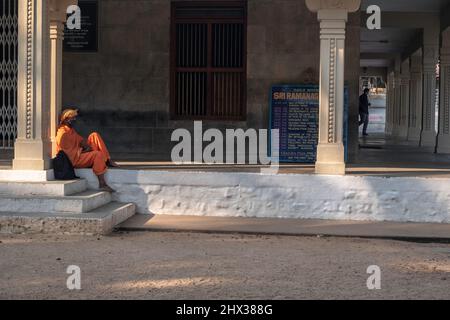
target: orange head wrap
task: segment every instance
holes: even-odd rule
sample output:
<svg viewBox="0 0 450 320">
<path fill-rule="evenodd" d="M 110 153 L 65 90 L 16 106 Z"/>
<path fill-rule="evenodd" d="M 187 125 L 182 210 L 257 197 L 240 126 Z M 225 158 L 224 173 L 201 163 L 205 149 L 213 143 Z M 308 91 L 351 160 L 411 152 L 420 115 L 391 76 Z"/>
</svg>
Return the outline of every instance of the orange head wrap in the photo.
<svg viewBox="0 0 450 320">
<path fill-rule="evenodd" d="M 78 114 L 78 110 L 76 109 L 65 109 L 61 114 L 60 121 L 60 125 L 62 125 L 64 121 L 69 119 L 72 118 L 76 117 Z"/>
</svg>

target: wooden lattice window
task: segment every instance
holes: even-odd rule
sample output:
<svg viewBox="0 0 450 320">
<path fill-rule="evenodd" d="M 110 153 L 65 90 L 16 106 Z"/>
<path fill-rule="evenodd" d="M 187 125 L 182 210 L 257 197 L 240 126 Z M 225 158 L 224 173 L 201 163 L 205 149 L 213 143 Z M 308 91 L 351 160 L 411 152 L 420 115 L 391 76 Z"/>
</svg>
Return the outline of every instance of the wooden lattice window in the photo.
<svg viewBox="0 0 450 320">
<path fill-rule="evenodd" d="M 171 119 L 245 120 L 246 115 L 246 51 L 247 1 L 189 1 L 189 2 L 172 2 L 171 31 Z"/>
</svg>

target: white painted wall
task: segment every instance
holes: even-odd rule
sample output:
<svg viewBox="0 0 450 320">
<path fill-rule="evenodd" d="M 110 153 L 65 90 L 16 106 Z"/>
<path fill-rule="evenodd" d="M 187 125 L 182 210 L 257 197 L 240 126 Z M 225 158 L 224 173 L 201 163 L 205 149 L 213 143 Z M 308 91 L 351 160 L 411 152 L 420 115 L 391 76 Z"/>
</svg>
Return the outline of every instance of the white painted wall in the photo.
<svg viewBox="0 0 450 320">
<path fill-rule="evenodd" d="M 214 216 L 265 217 L 390 221 L 441 222 L 450 223 L 450 179 L 439 178 L 399 177 L 330 176 L 316 175 L 296 175 L 292 174 L 268 175 L 245 173 L 196 172 L 128 170 L 110 170 L 107 174 L 107 180 L 118 192 L 113 196 L 118 201 L 136 203 L 139 213 L 154 214 Z M 80 176 L 87 179 L 90 187 L 95 189 L 97 181 L 90 169 L 76 170 Z"/>
</svg>

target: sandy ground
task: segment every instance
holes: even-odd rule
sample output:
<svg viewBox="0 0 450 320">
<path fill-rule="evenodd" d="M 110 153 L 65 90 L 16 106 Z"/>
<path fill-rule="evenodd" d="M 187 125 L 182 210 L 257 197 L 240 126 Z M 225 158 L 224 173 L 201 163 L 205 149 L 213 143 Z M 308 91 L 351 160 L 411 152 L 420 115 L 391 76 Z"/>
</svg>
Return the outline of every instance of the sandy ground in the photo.
<svg viewBox="0 0 450 320">
<path fill-rule="evenodd" d="M 442 298 L 450 299 L 450 244 L 424 244 L 385 240 L 368 240 L 360 239 L 230 235 L 178 233 L 144 233 L 117 233 L 107 237 L 92 237 L 0 235 L 0 298 L 5 299 L 164 299 L 352 299 Z M 81 269 L 81 291 L 71 291 L 66 288 L 66 268 L 70 265 L 78 265 Z M 371 265 L 378 265 L 381 269 L 381 290 L 368 290 L 366 284 L 368 276 L 367 267 Z"/>
</svg>

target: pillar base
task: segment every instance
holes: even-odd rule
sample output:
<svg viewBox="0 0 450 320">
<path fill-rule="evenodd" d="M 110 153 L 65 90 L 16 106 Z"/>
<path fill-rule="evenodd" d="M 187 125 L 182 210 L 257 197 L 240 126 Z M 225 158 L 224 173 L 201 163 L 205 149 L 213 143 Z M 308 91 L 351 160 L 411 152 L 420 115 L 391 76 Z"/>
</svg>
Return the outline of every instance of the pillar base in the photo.
<svg viewBox="0 0 450 320">
<path fill-rule="evenodd" d="M 399 139 L 400 137 L 400 130 L 398 126 L 394 126 L 391 131 L 391 138 L 395 139 Z"/>
<path fill-rule="evenodd" d="M 433 129 L 433 131 L 423 131 L 421 137 L 421 141 L 420 146 L 423 147 L 435 147 L 436 145 L 436 133 Z"/>
<path fill-rule="evenodd" d="M 410 141 L 415 142 L 419 142 L 420 140 L 421 129 L 419 128 L 409 128 L 408 131 L 408 136 L 407 140 Z"/>
<path fill-rule="evenodd" d="M 398 138 L 401 139 L 407 139 L 408 135 L 408 127 L 406 126 L 400 126 L 398 132 Z"/>
<path fill-rule="evenodd" d="M 385 135 L 390 136 L 392 135 L 392 125 L 387 123 L 386 122 L 385 131 Z"/>
<path fill-rule="evenodd" d="M 345 175 L 346 173 L 346 167 L 344 162 L 336 163 L 322 163 L 316 162 L 315 167 L 315 172 L 316 174 L 329 175 Z"/>
<path fill-rule="evenodd" d="M 319 144 L 317 148 L 317 161 L 315 165 L 315 171 L 317 174 L 340 175 L 345 175 L 346 171 L 346 167 L 344 159 L 344 148 L 343 144 Z"/>
<path fill-rule="evenodd" d="M 51 169 L 51 160 L 49 154 L 46 150 L 50 151 L 50 142 L 44 142 L 41 140 L 27 140 L 17 139 L 14 148 L 15 154 L 13 162 L 13 170 L 47 170 Z"/>
<path fill-rule="evenodd" d="M 444 134 L 438 136 L 437 153 L 444 154 L 450 154 L 450 135 Z"/>
</svg>

